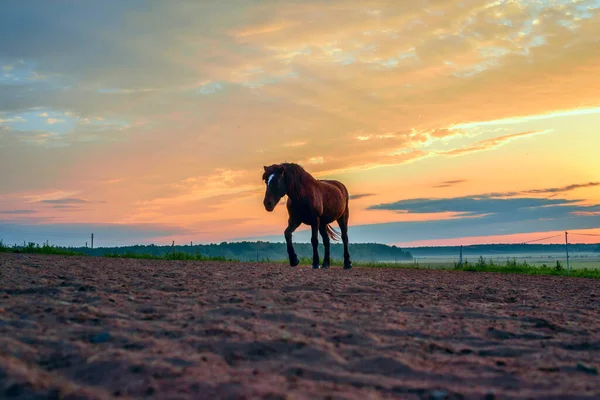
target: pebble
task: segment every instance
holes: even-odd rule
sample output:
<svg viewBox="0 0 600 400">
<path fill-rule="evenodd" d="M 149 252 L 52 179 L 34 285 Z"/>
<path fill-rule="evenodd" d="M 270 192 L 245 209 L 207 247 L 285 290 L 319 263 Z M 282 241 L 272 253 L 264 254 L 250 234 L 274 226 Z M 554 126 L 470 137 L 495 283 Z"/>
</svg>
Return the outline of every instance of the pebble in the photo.
<svg viewBox="0 0 600 400">
<path fill-rule="evenodd" d="M 429 398 L 432 400 L 444 400 L 448 398 L 448 392 L 439 390 L 438 390 L 431 392 Z"/>
<path fill-rule="evenodd" d="M 598 371 L 596 367 L 592 366 L 590 366 L 580 363 L 578 363 L 577 366 L 577 370 L 583 372 L 594 375 L 598 375 Z"/>
<path fill-rule="evenodd" d="M 281 338 L 284 340 L 288 340 L 292 338 L 292 334 L 291 333 L 287 331 L 283 331 L 281 335 Z"/>
<path fill-rule="evenodd" d="M 93 336 L 90 340 L 90 342 L 98 344 L 99 343 L 104 343 L 108 342 L 111 338 L 110 334 L 107 332 L 102 332 Z"/>
</svg>

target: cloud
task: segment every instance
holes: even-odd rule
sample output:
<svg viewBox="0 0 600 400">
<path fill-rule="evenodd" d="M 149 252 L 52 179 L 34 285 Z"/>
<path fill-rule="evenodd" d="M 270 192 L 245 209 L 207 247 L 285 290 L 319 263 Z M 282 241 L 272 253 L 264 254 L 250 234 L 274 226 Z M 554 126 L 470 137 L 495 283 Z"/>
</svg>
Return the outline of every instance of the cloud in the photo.
<svg viewBox="0 0 600 400">
<path fill-rule="evenodd" d="M 324 163 L 324 159 L 322 156 L 319 156 L 315 157 L 311 157 L 308 161 L 309 164 L 322 164 Z"/>
<path fill-rule="evenodd" d="M 600 182 L 587 182 L 589 183 L 577 184 L 572 184 L 560 187 L 547 188 L 537 189 L 531 189 L 520 191 L 496 192 L 486 194 L 486 196 L 495 197 L 510 197 L 527 195 L 538 194 L 549 194 L 554 195 L 562 193 L 565 193 L 585 188 L 591 188 L 595 187 L 600 186 Z"/>
<path fill-rule="evenodd" d="M 45 200 L 54 200 L 68 198 L 72 196 L 77 195 L 80 191 L 72 191 L 56 190 L 51 191 L 42 191 L 35 194 L 31 194 L 23 195 L 22 198 L 29 202 L 41 202 Z"/>
<path fill-rule="evenodd" d="M 455 57 L 457 53 L 465 53 L 472 49 L 472 45 L 469 39 L 464 36 L 454 35 L 450 35 L 446 36 L 429 38 L 421 43 L 415 48 L 416 52 L 416 56 L 425 62 L 437 61 Z"/>
<path fill-rule="evenodd" d="M 2 27 L 19 40 L 0 42 L 6 54 L 15 59 L 36 59 L 43 74 L 60 76 L 66 88 L 71 81 L 87 82 L 83 88 L 66 90 L 50 87 L 28 96 L 26 87 L 19 89 L 25 97 L 48 96 L 40 101 L 57 103 L 77 109 L 110 109 L 123 112 L 124 104 L 143 103 L 145 113 L 151 113 L 149 103 L 157 103 L 165 95 L 181 100 L 186 90 L 204 82 L 222 82 L 226 84 L 261 84 L 292 80 L 296 71 L 314 71 L 319 84 L 336 85 L 337 75 L 346 78 L 346 69 L 338 71 L 337 66 L 346 59 L 355 61 L 348 65 L 350 73 L 358 79 L 360 91 L 346 101 L 367 100 L 364 85 L 380 72 L 378 68 L 387 68 L 383 77 L 376 79 L 375 92 L 382 92 L 384 83 L 389 80 L 411 82 L 411 74 L 423 75 L 433 71 L 446 61 L 455 61 L 447 71 L 481 63 L 487 48 L 504 48 L 506 54 L 498 68 L 525 62 L 526 56 L 522 54 L 523 41 L 535 34 L 542 35 L 544 30 L 555 34 L 555 27 L 544 23 L 521 39 L 532 5 L 505 6 L 501 4 L 488 6 L 473 3 L 459 7 L 452 1 L 437 2 L 426 9 L 418 2 L 413 5 L 372 2 L 378 14 L 366 13 L 360 1 L 340 5 L 279 3 L 278 7 L 237 0 L 235 9 L 216 3 L 189 3 L 176 7 L 168 7 L 157 1 L 150 8 L 110 1 L 106 6 L 80 5 L 73 7 L 6 7 Z M 590 30 L 587 19 L 576 20 L 576 6 L 547 4 L 544 9 L 556 9 L 564 21 L 577 21 L 573 29 Z M 563 32 L 562 37 L 569 39 L 561 47 L 571 42 L 584 46 L 594 44 Z M 134 38 L 143 34 L 152 39 L 153 46 L 138 46 Z M 550 41 L 543 46 L 545 54 L 552 54 L 558 44 Z M 436 97 L 436 86 L 427 88 L 424 101 Z M 63 54 L 79 54 L 75 62 L 67 63 Z M 119 60 L 120 73 L 115 75 L 109 67 Z M 395 68 L 382 67 L 391 59 L 398 61 Z M 30 24 L 14 24 L 16 14 Z M 64 22 L 58 28 L 53 21 L 58 14 Z M 414 55 L 408 68 L 404 53 Z M 535 64 L 547 61 L 536 53 Z M 450 79 L 447 83 L 459 87 L 462 82 Z M 434 83 L 443 84 L 445 80 L 434 76 Z M 108 25 L 98 23 L 101 18 L 112 22 Z M 336 29 L 331 29 L 331 21 L 337 21 Z M 504 23 L 500 14 L 512 23 Z"/>
<path fill-rule="evenodd" d="M 16 123 L 20 123 L 27 122 L 27 120 L 21 116 L 16 116 L 12 117 L 4 119 L 0 118 L 0 124 Z"/>
<path fill-rule="evenodd" d="M 114 179 L 107 179 L 102 181 L 102 183 L 107 184 L 115 184 L 123 182 L 124 180 L 120 178 L 116 178 Z"/>
<path fill-rule="evenodd" d="M 442 182 L 434 186 L 436 188 L 442 188 L 455 186 L 462 183 L 466 182 L 466 180 L 462 179 L 460 180 L 451 180 Z"/>
<path fill-rule="evenodd" d="M 295 141 L 295 142 L 288 143 L 283 146 L 287 147 L 300 147 L 306 145 L 306 142 L 299 141 Z"/>
<path fill-rule="evenodd" d="M 549 194 L 562 193 L 576 190 L 582 188 L 587 188 L 600 186 L 600 182 L 588 182 L 590 183 L 578 184 L 574 184 L 561 187 L 541 189 L 534 189 L 526 191 L 523 193 L 540 194 Z"/>
<path fill-rule="evenodd" d="M 581 215 L 595 211 L 600 205 L 579 205 L 585 200 L 575 199 L 527 197 L 522 196 L 566 193 L 580 189 L 600 186 L 600 182 L 588 182 L 580 184 L 573 184 L 557 187 L 524 190 L 520 191 L 496 192 L 468 196 L 444 198 L 422 198 L 406 199 L 395 202 L 371 205 L 366 209 L 373 210 L 385 210 L 403 213 L 442 213 L 449 212 L 458 213 L 463 216 L 484 215 L 530 211 L 535 212 L 564 212 Z M 438 187 L 448 184 L 452 185 L 463 182 L 463 180 L 455 180 L 441 183 Z"/>
<path fill-rule="evenodd" d="M 53 205 L 52 208 L 55 209 L 67 211 L 74 210 L 83 210 L 83 208 L 78 206 L 71 205 L 65 204 L 55 204 L 57 205 Z"/>
<path fill-rule="evenodd" d="M 482 196 L 470 196 L 451 198 L 429 198 L 411 199 L 403 200 L 392 203 L 381 204 L 370 206 L 367 209 L 374 210 L 387 210 L 405 213 L 437 213 L 452 212 L 461 213 L 467 215 L 511 213 L 531 211 L 535 210 L 539 212 L 554 211 L 558 211 L 563 212 L 567 206 L 580 202 L 582 200 L 549 199 L 531 198 L 496 198 L 484 195 Z M 572 210 L 576 210 L 587 209 L 587 207 L 577 207 Z"/>
<path fill-rule="evenodd" d="M 18 209 L 16 210 L 0 210 L 0 214 L 7 215 L 27 215 L 34 214 L 38 211 L 34 210 L 24 209 Z"/>
<path fill-rule="evenodd" d="M 360 194 L 350 195 L 349 198 L 351 200 L 355 200 L 367 197 L 373 196 L 376 194 L 372 193 L 362 193 Z"/>
<path fill-rule="evenodd" d="M 518 139 L 525 137 L 552 132 L 552 130 L 545 130 L 543 131 L 530 131 L 506 135 L 484 140 L 480 141 L 468 146 L 438 153 L 437 154 L 454 156 L 461 155 L 468 153 L 488 150 L 496 148 Z"/>
<path fill-rule="evenodd" d="M 513 197 L 533 192 L 537 194 L 562 193 L 582 187 L 596 186 L 594 182 L 586 184 L 575 184 L 557 188 L 527 190 L 519 192 L 494 193 L 469 196 L 442 198 L 416 198 L 368 206 L 368 210 L 382 210 L 393 211 L 404 215 L 417 214 L 428 214 L 431 220 L 399 222 L 367 225 L 354 228 L 363 234 L 367 234 L 384 239 L 384 233 L 392 235 L 397 239 L 388 239 L 387 243 L 405 241 L 449 238 L 535 232 L 568 229 L 585 229 L 597 227 L 600 222 L 600 204 L 587 204 L 581 199 L 542 198 L 532 197 Z M 454 214 L 452 218 L 436 218 L 448 213 Z M 401 232 L 407 229 L 407 233 Z M 411 232 L 414 236 L 410 237 Z"/>
<path fill-rule="evenodd" d="M 600 210 L 596 211 L 577 211 L 573 212 L 574 215 L 583 216 L 600 216 Z"/>
<path fill-rule="evenodd" d="M 79 204 L 89 203 L 89 201 L 77 198 L 63 198 L 59 199 L 50 199 L 40 200 L 39 203 L 52 204 L 60 205 Z"/>
</svg>

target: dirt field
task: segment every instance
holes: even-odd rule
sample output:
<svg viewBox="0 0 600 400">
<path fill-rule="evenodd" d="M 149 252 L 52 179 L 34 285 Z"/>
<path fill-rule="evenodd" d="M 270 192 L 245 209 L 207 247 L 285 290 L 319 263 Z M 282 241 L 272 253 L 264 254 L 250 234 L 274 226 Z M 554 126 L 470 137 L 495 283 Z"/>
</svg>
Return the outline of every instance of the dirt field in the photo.
<svg viewBox="0 0 600 400">
<path fill-rule="evenodd" d="M 0 258 L 0 398 L 110 398 L 115 397 L 200 398 L 356 398 L 495 399 L 504 398 L 597 398 L 600 394 L 600 281 L 585 279 L 399 269 L 312 270 L 308 267 L 238 263 L 160 261 L 2 254 Z"/>
</svg>

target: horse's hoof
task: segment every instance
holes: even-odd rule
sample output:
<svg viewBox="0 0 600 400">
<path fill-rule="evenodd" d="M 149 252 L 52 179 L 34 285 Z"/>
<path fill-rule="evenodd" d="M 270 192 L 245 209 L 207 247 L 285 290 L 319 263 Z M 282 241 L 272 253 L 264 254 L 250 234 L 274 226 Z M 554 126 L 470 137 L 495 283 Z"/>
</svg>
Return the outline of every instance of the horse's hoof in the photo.
<svg viewBox="0 0 600 400">
<path fill-rule="evenodd" d="M 346 263 L 344 263 L 344 267 L 343 268 L 347 270 L 350 269 L 352 269 L 352 263 L 350 262 Z"/>
<path fill-rule="evenodd" d="M 329 267 L 329 265 L 324 263 L 321 267 L 321 269 L 328 269 Z"/>
<path fill-rule="evenodd" d="M 295 267 L 299 265 L 300 262 L 298 258 L 296 257 L 295 259 L 291 260 L 290 261 L 290 265 L 291 267 Z"/>
<path fill-rule="evenodd" d="M 317 263 L 316 265 L 313 265 L 312 268 L 315 269 L 320 269 L 320 267 Z"/>
</svg>

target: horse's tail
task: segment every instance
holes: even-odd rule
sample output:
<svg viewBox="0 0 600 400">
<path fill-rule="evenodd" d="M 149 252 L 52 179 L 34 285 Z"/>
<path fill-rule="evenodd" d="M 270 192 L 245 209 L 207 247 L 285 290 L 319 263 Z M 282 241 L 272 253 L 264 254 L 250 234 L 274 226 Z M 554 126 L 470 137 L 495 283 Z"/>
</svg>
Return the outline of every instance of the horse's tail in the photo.
<svg viewBox="0 0 600 400">
<path fill-rule="evenodd" d="M 331 240 L 338 242 L 341 240 L 340 234 L 333 228 L 328 224 L 326 227 L 327 229 L 328 236 L 329 236 Z"/>
</svg>

